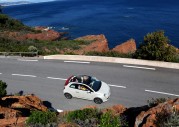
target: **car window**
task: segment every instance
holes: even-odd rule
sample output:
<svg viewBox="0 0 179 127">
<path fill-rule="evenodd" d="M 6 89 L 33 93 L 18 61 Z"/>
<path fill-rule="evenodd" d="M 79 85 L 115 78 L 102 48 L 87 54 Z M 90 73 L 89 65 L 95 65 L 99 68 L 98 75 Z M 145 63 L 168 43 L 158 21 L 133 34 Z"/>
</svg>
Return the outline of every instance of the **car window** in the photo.
<svg viewBox="0 0 179 127">
<path fill-rule="evenodd" d="M 72 84 L 71 83 L 70 88 L 78 89 L 79 84 Z"/>
<path fill-rule="evenodd" d="M 85 85 L 79 85 L 78 88 L 80 90 L 87 91 L 89 91 L 94 92 L 92 90 Z"/>
</svg>

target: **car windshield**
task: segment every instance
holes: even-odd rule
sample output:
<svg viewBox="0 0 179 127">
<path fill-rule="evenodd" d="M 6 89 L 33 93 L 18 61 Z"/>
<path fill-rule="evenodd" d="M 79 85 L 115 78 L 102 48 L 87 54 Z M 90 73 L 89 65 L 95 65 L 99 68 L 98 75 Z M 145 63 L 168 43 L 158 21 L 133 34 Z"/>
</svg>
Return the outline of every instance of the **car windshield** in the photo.
<svg viewBox="0 0 179 127">
<path fill-rule="evenodd" d="M 91 78 L 90 84 L 88 84 L 96 93 L 101 87 L 101 81 L 100 81 L 94 77 L 91 77 Z"/>
</svg>

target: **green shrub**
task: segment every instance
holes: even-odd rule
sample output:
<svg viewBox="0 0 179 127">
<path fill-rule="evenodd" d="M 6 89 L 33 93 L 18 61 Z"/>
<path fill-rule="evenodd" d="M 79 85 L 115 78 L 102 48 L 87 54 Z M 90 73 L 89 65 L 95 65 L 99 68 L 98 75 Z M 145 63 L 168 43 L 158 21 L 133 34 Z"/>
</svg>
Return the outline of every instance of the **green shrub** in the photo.
<svg viewBox="0 0 179 127">
<path fill-rule="evenodd" d="M 41 125 L 45 125 L 53 123 L 56 123 L 57 121 L 57 116 L 55 112 L 47 111 L 48 112 L 39 111 L 35 110 L 37 111 L 32 111 L 31 114 L 27 120 L 27 125 L 38 125 L 36 124 Z"/>
<path fill-rule="evenodd" d="M 151 60 L 155 60 L 171 62 L 176 61 L 177 53 L 176 48 L 172 46 L 169 44 L 170 40 L 164 35 L 164 31 L 155 31 L 157 32 L 148 33 L 144 38 L 144 39 L 143 43 L 141 43 L 134 56 L 135 58 Z"/>
<path fill-rule="evenodd" d="M 100 52 L 94 51 L 90 51 L 92 52 L 88 52 L 84 55 L 95 56 L 101 56 L 114 57 L 118 57 L 127 58 L 131 58 L 132 56 L 132 54 L 128 53 L 130 54 L 125 54 L 114 51 Z"/>
<path fill-rule="evenodd" d="M 78 55 L 73 52 L 65 52 L 64 55 Z"/>
<path fill-rule="evenodd" d="M 13 19 L 8 16 L 4 14 L 0 14 L 0 29 L 3 30 L 11 30 L 9 31 L 16 30 L 20 30 L 34 32 L 36 31 L 32 28 L 27 26 L 26 26 L 21 22 L 19 20 Z"/>
<path fill-rule="evenodd" d="M 121 127 L 122 126 L 121 123 L 120 118 L 118 116 L 114 116 L 109 112 L 105 112 L 107 113 L 102 114 L 100 121 L 100 127 Z"/>
<path fill-rule="evenodd" d="M 87 119 L 94 118 L 98 118 L 100 114 L 100 113 L 97 109 L 85 108 L 87 109 L 80 110 L 76 110 L 69 113 L 68 113 L 66 117 L 68 122 L 72 122 L 79 119 L 80 120 L 85 121 Z"/>
<path fill-rule="evenodd" d="M 162 110 L 161 112 L 156 114 L 156 120 L 154 120 L 154 125 L 155 123 L 156 127 L 178 127 L 179 125 L 179 112 L 177 111 L 173 111 L 171 112 L 166 110 Z"/>
<path fill-rule="evenodd" d="M 0 97 L 2 97 L 6 96 L 7 92 L 6 93 L 7 84 L 1 80 L 0 81 Z"/>
<path fill-rule="evenodd" d="M 165 98 L 155 98 L 157 99 L 152 98 L 152 99 L 147 101 L 149 106 L 152 107 L 153 107 L 161 103 L 163 103 L 167 101 L 167 99 Z"/>
<path fill-rule="evenodd" d="M 30 52 L 37 52 L 39 50 L 34 46 L 29 46 L 28 49 Z"/>
</svg>

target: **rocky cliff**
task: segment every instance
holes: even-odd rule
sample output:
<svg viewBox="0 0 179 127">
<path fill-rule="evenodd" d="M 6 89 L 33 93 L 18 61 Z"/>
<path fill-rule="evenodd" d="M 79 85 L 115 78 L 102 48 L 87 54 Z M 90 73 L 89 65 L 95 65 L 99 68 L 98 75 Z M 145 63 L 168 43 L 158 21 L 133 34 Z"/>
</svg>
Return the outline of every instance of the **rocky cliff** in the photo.
<svg viewBox="0 0 179 127">
<path fill-rule="evenodd" d="M 119 45 L 118 45 L 111 50 L 114 51 L 121 53 L 134 53 L 136 50 L 136 43 L 134 39 L 131 39 L 127 41 Z"/>
<path fill-rule="evenodd" d="M 84 54 L 86 52 L 95 51 L 100 52 L 104 52 L 109 51 L 108 44 L 108 42 L 106 38 L 103 34 L 99 35 L 89 35 L 82 37 L 80 37 L 74 40 L 79 40 L 88 41 L 92 42 L 88 45 L 84 45 L 80 47 L 82 48 L 79 50 L 73 51 L 77 54 Z"/>
<path fill-rule="evenodd" d="M 26 95 L 24 96 L 7 96 L 2 98 L 2 100 L 0 100 L 0 127 L 11 127 L 16 125 L 17 124 L 21 127 L 21 126 L 24 127 L 25 121 L 30 114 L 30 111 L 34 110 L 47 111 L 47 107 L 42 103 L 44 102 L 37 97 L 38 96 L 30 95 Z"/>
</svg>

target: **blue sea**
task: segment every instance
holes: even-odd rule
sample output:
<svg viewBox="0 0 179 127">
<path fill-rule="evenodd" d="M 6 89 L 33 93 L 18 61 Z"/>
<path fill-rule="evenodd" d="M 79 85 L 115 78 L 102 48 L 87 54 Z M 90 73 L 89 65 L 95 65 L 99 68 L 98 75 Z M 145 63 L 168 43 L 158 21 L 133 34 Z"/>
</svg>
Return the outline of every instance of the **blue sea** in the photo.
<svg viewBox="0 0 179 127">
<path fill-rule="evenodd" d="M 143 41 L 143 37 L 148 33 L 159 30 L 164 30 L 167 37 L 171 40 L 171 44 L 179 48 L 179 0 L 58 0 L 54 1 L 49 1 L 38 3 L 25 4 L 21 5 L 7 6 L 3 8 L 3 13 L 5 13 L 16 19 L 20 20 L 25 24 L 31 26 L 48 26 L 54 29 L 59 31 L 68 32 L 71 39 L 86 35 L 99 34 L 104 34 L 109 42 L 109 47 L 111 48 L 126 41 L 131 38 L 135 39 L 138 45 Z"/>
</svg>

